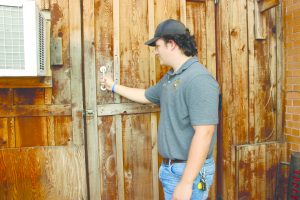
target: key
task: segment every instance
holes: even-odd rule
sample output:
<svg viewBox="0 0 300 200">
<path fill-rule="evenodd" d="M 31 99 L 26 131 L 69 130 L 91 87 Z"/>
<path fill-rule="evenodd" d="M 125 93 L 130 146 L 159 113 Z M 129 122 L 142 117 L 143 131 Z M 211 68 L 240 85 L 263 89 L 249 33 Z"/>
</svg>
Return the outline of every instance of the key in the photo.
<svg viewBox="0 0 300 200">
<path fill-rule="evenodd" d="M 207 187 L 206 189 L 206 182 L 205 175 L 201 173 L 201 178 L 198 184 L 198 188 L 199 190 L 206 191 Z"/>
</svg>

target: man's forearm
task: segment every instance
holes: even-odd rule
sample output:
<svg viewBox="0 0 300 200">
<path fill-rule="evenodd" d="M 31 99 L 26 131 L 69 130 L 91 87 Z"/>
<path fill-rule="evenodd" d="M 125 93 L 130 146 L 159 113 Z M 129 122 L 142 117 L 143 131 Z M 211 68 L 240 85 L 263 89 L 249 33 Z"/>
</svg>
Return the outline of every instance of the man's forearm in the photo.
<svg viewBox="0 0 300 200">
<path fill-rule="evenodd" d="M 194 137 L 193 137 L 189 152 L 186 168 L 185 168 L 181 181 L 182 182 L 186 184 L 193 184 L 194 181 L 196 177 L 199 173 L 207 157 L 214 130 L 214 126 L 205 126 L 202 128 L 197 129 L 196 128 Z"/>
<path fill-rule="evenodd" d="M 145 93 L 145 89 L 130 88 L 125 86 L 119 85 L 115 85 L 114 91 L 120 95 L 126 98 L 136 102 L 145 104 L 147 103 L 151 103 L 147 98 L 146 100 Z"/>
</svg>

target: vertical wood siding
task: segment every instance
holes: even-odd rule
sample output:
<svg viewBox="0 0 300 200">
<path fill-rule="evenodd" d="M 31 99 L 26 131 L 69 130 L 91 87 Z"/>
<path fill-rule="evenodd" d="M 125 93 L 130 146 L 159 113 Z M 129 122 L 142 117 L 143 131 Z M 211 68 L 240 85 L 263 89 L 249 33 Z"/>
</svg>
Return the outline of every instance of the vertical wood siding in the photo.
<svg viewBox="0 0 300 200">
<path fill-rule="evenodd" d="M 220 136 L 221 142 L 218 146 L 218 152 L 222 163 L 218 163 L 223 172 L 217 180 L 221 182 L 217 194 L 224 199 L 274 199 L 275 181 L 275 172 L 279 162 L 286 160 L 286 147 L 282 142 L 281 122 L 282 116 L 282 93 L 280 92 L 282 84 L 282 53 L 278 48 L 282 48 L 281 29 L 281 7 L 275 7 L 261 13 L 255 0 L 233 1 L 224 0 L 219 2 L 218 31 L 218 79 L 221 86 L 223 101 L 221 117 L 221 132 Z M 260 30 L 260 36 L 256 30 Z"/>
<path fill-rule="evenodd" d="M 146 88 L 156 83 L 170 68 L 159 65 L 159 61 L 154 55 L 154 49 L 146 47 L 143 43 L 153 36 L 156 26 L 162 21 L 168 18 L 181 19 L 196 37 L 200 60 L 219 81 L 223 98 L 220 127 L 218 138 L 218 169 L 215 182 L 208 197 L 215 200 L 219 195 L 223 199 L 272 199 L 274 194 L 276 168 L 279 161 L 286 160 L 286 145 L 282 143 L 282 82 L 281 5 L 260 13 L 256 0 L 221 0 L 216 8 L 218 20 L 215 25 L 215 6 L 213 0 L 189 1 L 179 0 L 124 0 L 37 0 L 38 7 L 51 10 L 51 29 L 52 37 L 62 37 L 63 66 L 52 66 L 52 78 L 29 78 L 22 84 L 25 79 L 8 79 L 0 78 L 0 198 L 13 199 L 88 199 L 88 192 L 91 199 L 163 199 L 163 191 L 158 179 L 158 169 L 161 159 L 157 153 L 156 135 L 159 116 L 157 108 L 135 104 L 110 92 L 100 90 L 100 83 L 102 76 L 99 69 L 103 65 L 108 66 L 108 71 L 119 83 L 132 87 Z M 84 109 L 90 109 L 95 112 L 92 116 L 83 117 Z M 108 107 L 115 109 L 103 112 L 99 109 Z M 216 36 L 219 43 L 215 46 Z M 83 148 L 86 141 L 87 149 Z"/>
</svg>

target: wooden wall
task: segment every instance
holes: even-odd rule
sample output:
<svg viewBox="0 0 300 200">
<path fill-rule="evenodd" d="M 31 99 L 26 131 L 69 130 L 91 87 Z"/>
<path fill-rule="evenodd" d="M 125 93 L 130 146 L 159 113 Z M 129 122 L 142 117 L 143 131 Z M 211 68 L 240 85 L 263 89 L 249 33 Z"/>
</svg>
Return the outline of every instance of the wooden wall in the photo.
<svg viewBox="0 0 300 200">
<path fill-rule="evenodd" d="M 53 38 L 62 37 L 63 66 L 52 66 L 52 77 L 0 78 L 0 199 L 87 199 L 87 191 L 86 168 L 83 128 L 83 107 L 81 57 L 81 43 L 80 12 L 79 1 L 43 0 L 36 0 L 39 9 L 51 10 L 51 33 Z"/>
<path fill-rule="evenodd" d="M 158 180 L 158 167 L 161 159 L 157 153 L 156 137 L 159 115 L 157 106 L 136 104 L 109 92 L 100 90 L 100 66 L 107 65 L 108 71 L 119 83 L 132 87 L 146 88 L 156 83 L 169 68 L 159 65 L 152 49 L 142 44 L 152 36 L 158 23 L 167 18 L 181 19 L 196 36 L 200 60 L 220 82 L 223 99 L 223 106 L 218 136 L 216 179 L 210 193 L 210 199 L 272 199 L 274 194 L 275 174 L 278 162 L 285 160 L 286 150 L 282 133 L 282 87 L 283 79 L 282 48 L 281 5 L 260 13 L 256 0 L 221 0 L 215 8 L 214 0 L 125 0 L 37 0 L 38 7 L 51 11 L 51 28 L 52 38 L 62 38 L 63 66 L 52 66 L 52 77 L 28 78 L 0 78 L 0 199 L 159 199 L 163 199 L 163 192 Z"/>
<path fill-rule="evenodd" d="M 273 199 L 276 179 L 275 173 L 279 161 L 286 160 L 286 147 L 283 141 L 282 125 L 283 99 L 282 91 L 283 85 L 282 42 L 282 17 L 281 4 L 264 12 L 260 12 L 260 7 L 257 0 L 221 0 L 218 6 L 217 33 L 218 43 L 218 79 L 222 89 L 223 105 L 220 128 L 218 148 L 219 163 L 218 170 L 223 172 L 218 178 L 219 195 L 224 199 Z"/>
</svg>

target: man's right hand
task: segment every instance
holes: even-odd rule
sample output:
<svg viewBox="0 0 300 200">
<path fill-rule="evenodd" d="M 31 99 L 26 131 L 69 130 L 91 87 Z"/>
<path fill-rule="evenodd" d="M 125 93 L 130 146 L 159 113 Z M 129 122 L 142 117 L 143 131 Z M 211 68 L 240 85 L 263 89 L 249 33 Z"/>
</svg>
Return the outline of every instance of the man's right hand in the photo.
<svg viewBox="0 0 300 200">
<path fill-rule="evenodd" d="M 147 99 L 145 97 L 145 89 L 131 88 L 117 84 L 116 84 L 114 88 L 114 92 L 126 98 L 136 102 L 145 104 L 150 103 L 152 103 Z M 100 80 L 101 84 L 104 84 L 107 90 L 111 91 L 114 84 L 114 82 L 112 78 L 108 76 L 104 76 L 104 78 Z"/>
<path fill-rule="evenodd" d="M 102 80 L 101 78 L 101 84 L 104 84 L 107 89 L 111 91 L 113 86 L 114 82 L 112 78 L 108 76 L 104 76 Z"/>
</svg>

